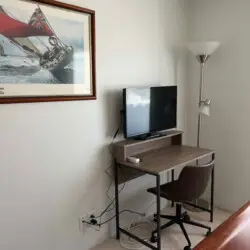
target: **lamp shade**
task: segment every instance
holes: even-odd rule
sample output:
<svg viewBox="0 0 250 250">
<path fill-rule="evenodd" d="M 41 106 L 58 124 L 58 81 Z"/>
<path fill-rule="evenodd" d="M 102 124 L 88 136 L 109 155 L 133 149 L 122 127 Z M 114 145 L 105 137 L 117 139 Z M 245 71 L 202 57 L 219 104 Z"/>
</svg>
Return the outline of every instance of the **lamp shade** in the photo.
<svg viewBox="0 0 250 250">
<path fill-rule="evenodd" d="M 220 43 L 216 41 L 211 41 L 207 42 L 193 42 L 188 44 L 187 46 L 190 51 L 196 56 L 202 55 L 206 55 L 208 56 L 212 55 L 215 51 L 220 45 Z"/>
</svg>

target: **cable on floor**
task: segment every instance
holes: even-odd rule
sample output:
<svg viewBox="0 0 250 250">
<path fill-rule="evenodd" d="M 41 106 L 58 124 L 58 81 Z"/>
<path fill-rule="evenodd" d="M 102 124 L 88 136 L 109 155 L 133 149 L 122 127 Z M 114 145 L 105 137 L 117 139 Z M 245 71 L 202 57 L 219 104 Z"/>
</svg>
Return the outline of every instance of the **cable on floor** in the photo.
<svg viewBox="0 0 250 250">
<path fill-rule="evenodd" d="M 151 232 L 154 230 L 154 226 L 153 224 L 149 219 L 145 218 L 143 220 L 135 222 L 132 223 L 126 230 L 131 233 L 135 234 L 142 239 L 148 243 L 151 236 Z M 128 236 L 121 234 L 120 241 L 120 245 L 126 249 L 137 250 L 144 248 L 145 246 L 137 241 Z M 139 229 L 140 234 L 136 234 L 135 231 L 135 229 Z M 145 234 L 142 234 L 143 228 L 144 227 Z"/>
</svg>

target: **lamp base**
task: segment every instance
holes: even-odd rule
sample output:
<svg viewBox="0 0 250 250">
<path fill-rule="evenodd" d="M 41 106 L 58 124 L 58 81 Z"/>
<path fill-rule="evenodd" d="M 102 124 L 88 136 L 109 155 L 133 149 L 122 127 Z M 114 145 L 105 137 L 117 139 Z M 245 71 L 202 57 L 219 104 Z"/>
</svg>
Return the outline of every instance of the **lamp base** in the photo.
<svg viewBox="0 0 250 250">
<path fill-rule="evenodd" d="M 193 204 L 204 208 L 209 209 L 209 203 L 203 199 L 199 199 L 191 203 Z M 194 212 L 204 212 L 204 211 L 198 208 L 185 204 L 183 204 L 183 206 L 187 211 Z"/>
</svg>

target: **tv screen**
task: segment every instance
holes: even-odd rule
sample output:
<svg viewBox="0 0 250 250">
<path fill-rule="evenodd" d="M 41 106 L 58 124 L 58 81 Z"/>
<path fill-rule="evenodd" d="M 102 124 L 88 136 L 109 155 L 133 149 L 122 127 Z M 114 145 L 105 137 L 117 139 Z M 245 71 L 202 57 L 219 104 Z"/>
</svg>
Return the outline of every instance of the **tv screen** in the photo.
<svg viewBox="0 0 250 250">
<path fill-rule="evenodd" d="M 164 130 L 171 129 L 176 127 L 177 103 L 177 86 L 161 86 L 163 87 L 139 88 L 129 88 L 123 90 L 123 98 L 125 115 L 124 116 L 124 134 L 126 138 L 134 137 L 147 134 L 158 132 Z"/>
</svg>

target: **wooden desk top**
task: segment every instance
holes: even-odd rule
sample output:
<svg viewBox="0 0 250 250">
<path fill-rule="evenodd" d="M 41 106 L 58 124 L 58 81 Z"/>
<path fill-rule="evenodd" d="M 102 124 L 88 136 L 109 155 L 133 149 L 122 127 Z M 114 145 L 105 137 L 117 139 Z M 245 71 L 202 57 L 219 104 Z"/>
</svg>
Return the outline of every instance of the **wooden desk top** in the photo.
<svg viewBox="0 0 250 250">
<path fill-rule="evenodd" d="M 128 166 L 137 169 L 139 168 L 153 174 L 158 174 L 162 172 L 170 170 L 176 167 L 183 166 L 193 162 L 204 157 L 212 155 L 215 151 L 207 149 L 193 147 L 189 146 L 169 146 L 144 153 L 139 154 L 134 156 L 141 159 L 141 161 L 139 164 L 135 164 L 125 161 L 119 161 L 117 162 L 125 167 Z"/>
<path fill-rule="evenodd" d="M 250 201 L 238 211 L 234 214 L 220 226 L 208 237 L 195 247 L 194 250 L 249 250 L 250 248 Z"/>
</svg>

